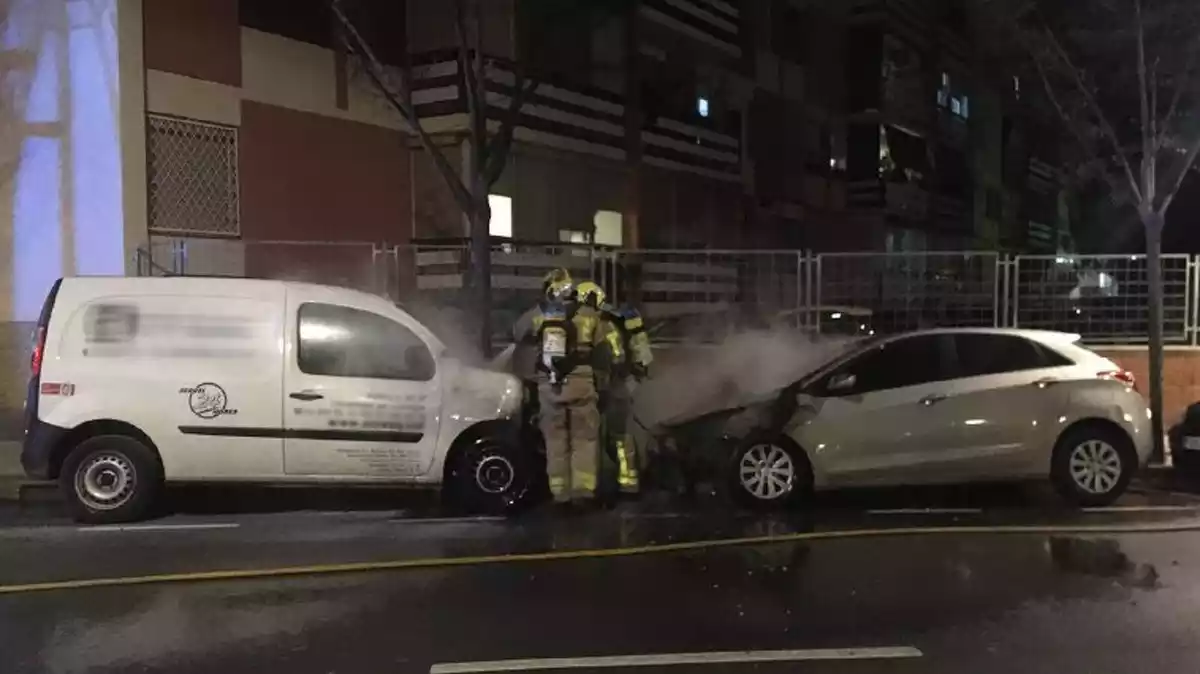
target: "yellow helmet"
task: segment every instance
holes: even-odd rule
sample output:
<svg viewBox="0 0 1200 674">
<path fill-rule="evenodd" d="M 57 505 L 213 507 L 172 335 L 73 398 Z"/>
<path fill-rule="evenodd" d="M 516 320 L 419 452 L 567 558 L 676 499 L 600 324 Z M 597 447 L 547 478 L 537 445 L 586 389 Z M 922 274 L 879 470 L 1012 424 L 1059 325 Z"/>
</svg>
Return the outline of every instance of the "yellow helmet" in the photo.
<svg viewBox="0 0 1200 674">
<path fill-rule="evenodd" d="M 557 287 L 556 295 L 562 292 L 562 285 L 570 286 L 573 282 L 569 272 L 564 268 L 555 268 L 546 273 L 543 277 L 542 282 L 543 293 L 548 296 L 551 294 L 551 290 Z"/>
<path fill-rule="evenodd" d="M 576 289 L 580 303 L 598 307 L 604 303 L 606 299 L 606 294 L 602 288 L 596 283 L 592 281 L 586 281 L 579 283 Z"/>
</svg>

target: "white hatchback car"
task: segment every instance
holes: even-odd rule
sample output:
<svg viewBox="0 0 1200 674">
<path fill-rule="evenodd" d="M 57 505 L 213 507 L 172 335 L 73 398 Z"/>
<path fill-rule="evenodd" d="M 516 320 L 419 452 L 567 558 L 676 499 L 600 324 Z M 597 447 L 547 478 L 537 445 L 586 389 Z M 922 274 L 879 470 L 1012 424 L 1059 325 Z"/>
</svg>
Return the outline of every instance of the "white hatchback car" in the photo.
<svg viewBox="0 0 1200 674">
<path fill-rule="evenodd" d="M 1046 331 L 1006 329 L 937 329 L 869 340 L 788 388 L 773 404 L 751 408 L 728 426 L 758 429 L 740 435 L 728 474 L 731 489 L 740 500 L 759 505 L 782 505 L 809 491 L 862 486 L 945 484 L 1050 478 L 1060 495 L 1084 507 L 1108 504 L 1122 494 L 1136 470 L 1148 459 L 1152 446 L 1150 412 L 1129 373 L 1079 344 L 1079 335 Z"/>
</svg>

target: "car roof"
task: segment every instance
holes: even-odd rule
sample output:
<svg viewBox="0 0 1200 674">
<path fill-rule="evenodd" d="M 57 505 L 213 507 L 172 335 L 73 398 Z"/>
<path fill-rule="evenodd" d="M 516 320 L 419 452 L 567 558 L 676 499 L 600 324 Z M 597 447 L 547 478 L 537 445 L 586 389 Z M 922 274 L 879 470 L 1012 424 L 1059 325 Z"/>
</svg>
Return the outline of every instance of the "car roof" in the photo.
<svg viewBox="0 0 1200 674">
<path fill-rule="evenodd" d="M 980 327 L 958 327 L 954 328 L 931 328 L 888 335 L 884 341 L 890 341 L 898 338 L 926 334 L 932 335 L 943 334 L 991 334 L 1016 336 L 1040 342 L 1059 344 L 1078 342 L 1082 337 L 1077 333 L 1037 329 Z"/>
<path fill-rule="evenodd" d="M 189 290 L 194 287 L 211 288 L 215 286 L 240 286 L 245 287 L 282 286 L 286 288 L 336 290 L 377 298 L 381 296 L 348 287 L 297 281 L 246 278 L 212 275 L 166 276 L 94 276 L 78 275 L 63 278 L 63 283 L 95 285 L 139 286 L 146 285 L 176 287 Z"/>
</svg>

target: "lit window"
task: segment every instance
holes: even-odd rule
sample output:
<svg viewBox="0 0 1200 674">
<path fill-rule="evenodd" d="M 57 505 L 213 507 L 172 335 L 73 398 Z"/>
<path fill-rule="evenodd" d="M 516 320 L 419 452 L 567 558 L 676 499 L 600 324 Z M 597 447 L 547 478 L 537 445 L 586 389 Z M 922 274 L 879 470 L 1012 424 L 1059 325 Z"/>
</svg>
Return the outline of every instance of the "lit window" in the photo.
<svg viewBox="0 0 1200 674">
<path fill-rule="evenodd" d="M 710 109 L 709 100 L 704 97 L 698 97 L 696 107 L 698 115 L 703 118 L 709 117 Z"/>
<path fill-rule="evenodd" d="M 590 235 L 586 232 L 574 230 L 559 230 L 559 238 L 561 242 L 573 244 L 586 244 L 590 243 Z"/>
<path fill-rule="evenodd" d="M 489 194 L 488 199 L 491 215 L 489 226 L 489 235 L 495 237 L 512 238 L 512 199 L 506 196 Z"/>
<path fill-rule="evenodd" d="M 968 97 L 965 95 L 961 97 L 960 110 L 958 114 L 966 120 L 969 116 L 969 102 Z"/>
<path fill-rule="evenodd" d="M 952 112 L 956 115 L 962 115 L 960 99 L 956 98 L 950 98 L 950 108 Z"/>
<path fill-rule="evenodd" d="M 596 244 L 615 247 L 620 247 L 623 242 L 623 220 L 621 212 L 601 210 L 595 213 L 593 222 L 595 235 L 594 240 Z"/>
</svg>

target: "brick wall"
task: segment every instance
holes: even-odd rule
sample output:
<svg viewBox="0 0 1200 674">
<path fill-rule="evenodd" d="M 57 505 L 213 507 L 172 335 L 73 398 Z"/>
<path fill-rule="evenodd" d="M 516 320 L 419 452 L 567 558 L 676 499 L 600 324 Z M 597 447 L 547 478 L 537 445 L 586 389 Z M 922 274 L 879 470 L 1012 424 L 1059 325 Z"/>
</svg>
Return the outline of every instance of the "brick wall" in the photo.
<svg viewBox="0 0 1200 674">
<path fill-rule="evenodd" d="M 1168 427 L 1180 420 L 1187 406 L 1200 400 L 1200 348 L 1167 348 L 1164 355 L 1163 377 L 1164 381 L 1164 419 Z M 1148 353 L 1145 347 L 1133 347 L 1093 348 L 1095 352 L 1116 362 L 1123 368 L 1133 373 L 1143 394 L 1147 393 L 1149 380 Z"/>
</svg>

